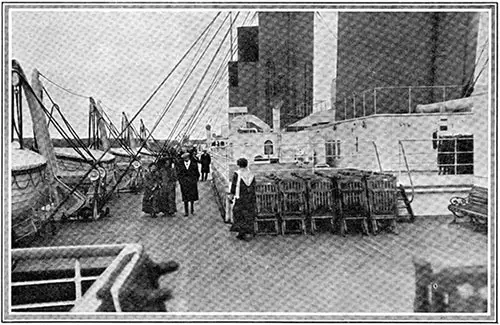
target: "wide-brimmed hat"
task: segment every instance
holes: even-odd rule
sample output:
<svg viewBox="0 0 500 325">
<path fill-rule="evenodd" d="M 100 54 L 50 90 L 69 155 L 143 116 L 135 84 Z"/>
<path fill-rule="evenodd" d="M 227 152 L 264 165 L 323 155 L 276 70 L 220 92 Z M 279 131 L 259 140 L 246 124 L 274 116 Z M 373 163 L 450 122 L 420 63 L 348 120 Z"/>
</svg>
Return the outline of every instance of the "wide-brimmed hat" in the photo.
<svg viewBox="0 0 500 325">
<path fill-rule="evenodd" d="M 182 158 L 186 158 L 190 156 L 190 154 L 186 152 L 187 153 L 183 153 L 181 156 Z"/>
</svg>

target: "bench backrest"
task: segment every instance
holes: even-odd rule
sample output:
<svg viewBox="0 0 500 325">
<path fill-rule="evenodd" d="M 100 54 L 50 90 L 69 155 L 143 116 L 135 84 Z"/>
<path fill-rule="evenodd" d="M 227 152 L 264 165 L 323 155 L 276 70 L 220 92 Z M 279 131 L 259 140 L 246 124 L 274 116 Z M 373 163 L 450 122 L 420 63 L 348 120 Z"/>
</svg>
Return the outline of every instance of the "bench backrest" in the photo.
<svg viewBox="0 0 500 325">
<path fill-rule="evenodd" d="M 469 194 L 469 203 L 473 205 L 488 207 L 488 190 L 485 188 L 477 186 L 473 186 L 470 193 Z"/>
</svg>

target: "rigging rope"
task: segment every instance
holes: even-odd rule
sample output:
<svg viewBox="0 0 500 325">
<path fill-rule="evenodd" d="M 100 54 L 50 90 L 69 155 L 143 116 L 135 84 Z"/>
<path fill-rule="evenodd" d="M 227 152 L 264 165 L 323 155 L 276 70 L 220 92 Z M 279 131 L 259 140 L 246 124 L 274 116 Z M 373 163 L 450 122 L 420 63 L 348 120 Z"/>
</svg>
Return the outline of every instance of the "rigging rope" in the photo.
<svg viewBox="0 0 500 325">
<path fill-rule="evenodd" d="M 184 86 L 202 58 L 204 54 L 208 49 L 215 37 L 215 36 L 223 25 L 222 23 L 215 35 L 212 38 L 209 43 L 205 48 L 205 51 L 198 57 L 200 53 L 204 43 L 208 34 L 206 34 L 190 63 L 190 68 L 186 70 L 175 90 L 163 108 L 160 116 L 155 123 L 159 123 L 170 109 L 173 103 Z M 159 154 L 161 154 L 161 147 Z M 199 60 L 196 60 L 197 56 Z"/>
<path fill-rule="evenodd" d="M 181 139 L 191 135 L 195 125 L 198 121 L 200 119 L 205 115 L 207 111 L 205 109 L 208 104 L 209 100 L 208 98 L 212 98 L 211 96 L 222 80 L 225 71 L 223 68 L 227 65 L 229 60 L 237 49 L 234 50 L 230 47 L 225 57 L 222 61 L 210 85 L 201 101 L 195 113 L 190 118 L 186 124 L 183 127 L 179 133 L 182 134 Z M 246 16 L 242 24 L 244 26 L 246 22 L 250 13 L 249 11 Z M 226 86 L 225 90 L 229 89 L 229 86 Z M 252 16 L 255 17 L 256 13 Z M 202 116 L 199 115 L 202 114 Z M 176 137 L 179 138 L 179 136 Z"/>
<path fill-rule="evenodd" d="M 118 141 L 118 143 L 123 150 L 129 155 L 133 155 L 134 152 L 131 149 L 123 140 L 119 135 L 119 131 L 118 130 L 112 122 L 106 111 L 102 110 L 102 114 L 98 111 L 106 128 L 110 131 L 110 135 L 112 135 L 114 139 L 114 140 Z M 101 104 L 107 108 L 109 108 L 110 107 L 106 106 L 101 100 Z"/>
<path fill-rule="evenodd" d="M 225 69 L 223 69 L 227 64 L 226 59 L 229 59 L 231 53 L 231 49 L 229 49 L 228 53 L 217 70 L 211 83 L 204 95 L 194 114 L 192 114 L 190 118 L 180 131 L 179 134 L 183 135 L 179 138 L 183 138 L 187 135 L 191 135 L 191 131 L 194 127 L 195 124 L 198 120 L 202 111 L 205 112 L 204 109 L 208 102 L 207 98 L 211 96 L 222 80 L 224 76 Z"/>
<path fill-rule="evenodd" d="M 186 113 L 188 108 L 197 92 L 201 84 L 205 78 L 220 50 L 226 39 L 229 34 L 233 24 L 235 23 L 240 13 L 238 12 L 236 16 L 235 20 L 227 31 L 223 39 L 218 47 L 216 52 L 210 61 L 209 64 L 206 69 L 197 85 L 196 85 L 192 95 L 191 96 L 185 106 L 181 114 L 174 127 L 171 131 L 170 134 L 169 139 L 171 139 L 174 133 L 177 129 L 178 125 L 180 125 L 180 122 Z"/>
<path fill-rule="evenodd" d="M 64 87 L 53 81 L 41 73 L 38 74 L 43 77 L 45 79 L 50 83 L 63 90 L 64 91 L 69 93 L 75 96 L 83 98 L 90 98 L 90 96 L 82 95 L 68 89 Z"/>
<path fill-rule="evenodd" d="M 91 152 L 85 145 L 71 125 L 62 113 L 59 106 L 56 104 L 50 95 L 45 87 L 42 87 L 43 90 L 48 97 L 52 104 L 52 109 L 54 107 L 61 117 L 64 123 L 76 142 L 80 147 L 77 147 L 69 137 L 65 140 L 69 142 L 73 149 L 79 153 L 82 157 L 85 161 L 87 157 L 80 152 L 80 148 L 81 148 L 87 153 L 91 159 L 96 160 L 96 159 Z"/>
<path fill-rule="evenodd" d="M 157 92 L 163 85 L 182 62 L 192 49 L 215 21 L 219 17 L 220 13 L 219 11 L 217 14 L 200 35 L 194 42 L 190 47 L 184 54 L 179 61 L 174 67 L 161 84 L 153 93 L 147 101 L 142 106 L 134 116 L 130 122 L 131 123 L 139 114 L 149 102 Z M 71 196 L 77 189 L 85 180 L 91 172 L 98 164 L 96 161 L 91 164 L 91 168 L 86 172 L 80 180 L 70 191 L 63 200 L 61 200 L 50 214 L 49 218 L 53 218 L 53 217 L 61 208 Z M 31 86 L 27 81 L 24 76 L 19 73 L 22 81 L 26 84 L 28 89 L 34 96 L 36 100 L 46 112 L 43 102 L 38 97 L 34 91 Z M 131 160 L 125 171 L 120 178 L 115 184 L 110 192 L 103 202 L 107 202 L 110 198 L 110 194 L 115 190 L 117 186 L 131 167 L 133 160 Z M 104 151 L 99 159 L 102 159 L 107 152 L 111 149 L 109 148 Z M 137 156 L 140 151 L 140 149 L 137 153 Z"/>
<path fill-rule="evenodd" d="M 319 18 L 320 18 L 327 29 L 336 41 L 337 40 L 338 40 L 337 36 L 336 35 L 330 28 L 326 22 L 326 21 L 320 13 L 319 11 L 316 11 L 317 16 L 319 16 Z"/>
<path fill-rule="evenodd" d="M 196 40 L 185 53 L 180 60 L 174 67 L 173 69 L 153 93 L 129 122 L 129 125 L 135 119 L 158 91 L 173 73 L 182 62 L 186 58 L 189 53 L 210 28 L 216 20 L 220 15 L 222 13 L 218 12 L 217 14 Z M 102 202 L 106 202 L 110 199 L 111 195 L 127 173 L 132 165 L 134 159 L 131 159 L 125 170 L 114 185 L 111 190 L 106 196 Z M 159 123 L 158 121 L 154 126 L 151 132 L 143 143 L 141 144 L 134 157 L 135 158 L 137 157 L 149 138 L 155 130 Z M 121 133 L 125 132 L 123 129 Z"/>
<path fill-rule="evenodd" d="M 485 63 L 475 79 L 474 78 L 474 72 L 479 64 L 480 61 L 486 48 L 486 45 L 488 45 L 488 39 L 486 39 L 483 45 L 479 56 L 478 57 L 477 62 L 475 62 L 472 73 L 467 83 L 467 87 L 464 92 L 466 94 L 473 90 L 474 87 L 476 83 L 483 71 L 486 63 L 488 62 L 488 57 L 485 62 Z"/>
<path fill-rule="evenodd" d="M 197 61 L 187 75 L 185 75 L 185 78 L 182 83 L 178 86 L 176 91 L 171 97 L 169 101 L 165 107 L 162 113 L 155 123 L 151 132 L 154 132 L 158 125 L 170 108 L 189 78 L 192 74 L 200 62 L 206 52 L 209 48 L 215 38 L 229 16 L 228 14 L 213 36 L 206 47 L 203 52 L 200 56 Z M 171 132 L 169 136 L 163 146 L 159 151 L 159 155 L 163 153 L 165 146 L 171 138 Z M 179 123 L 179 120 L 176 121 Z"/>
</svg>

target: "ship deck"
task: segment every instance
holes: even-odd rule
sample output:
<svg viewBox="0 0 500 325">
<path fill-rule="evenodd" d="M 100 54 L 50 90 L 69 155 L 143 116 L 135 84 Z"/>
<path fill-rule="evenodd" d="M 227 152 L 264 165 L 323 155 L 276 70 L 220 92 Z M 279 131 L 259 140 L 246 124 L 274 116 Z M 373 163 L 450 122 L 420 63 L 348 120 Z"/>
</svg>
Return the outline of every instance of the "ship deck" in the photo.
<svg viewBox="0 0 500 325">
<path fill-rule="evenodd" d="M 211 182 L 200 182 L 199 187 L 201 200 L 196 203 L 196 215 L 183 217 L 183 207 L 177 187 L 177 217 L 152 219 L 141 212 L 142 194 L 120 194 L 110 202 L 111 216 L 94 222 L 64 223 L 55 237 L 34 241 L 33 246 L 51 246 L 130 243 L 141 243 L 154 261 L 177 260 L 181 265 L 178 271 L 161 277 L 161 286 L 173 289 L 173 299 L 166 302 L 168 312 L 216 312 L 359 313 L 412 313 L 415 296 L 415 274 L 412 259 L 419 256 L 455 265 L 488 265 L 488 236 L 474 232 L 466 225 L 447 225 L 451 218 L 419 218 L 413 223 L 398 223 L 397 235 L 385 233 L 366 237 L 353 233 L 344 237 L 326 232 L 314 235 L 258 236 L 249 242 L 238 241 L 220 216 Z"/>
</svg>

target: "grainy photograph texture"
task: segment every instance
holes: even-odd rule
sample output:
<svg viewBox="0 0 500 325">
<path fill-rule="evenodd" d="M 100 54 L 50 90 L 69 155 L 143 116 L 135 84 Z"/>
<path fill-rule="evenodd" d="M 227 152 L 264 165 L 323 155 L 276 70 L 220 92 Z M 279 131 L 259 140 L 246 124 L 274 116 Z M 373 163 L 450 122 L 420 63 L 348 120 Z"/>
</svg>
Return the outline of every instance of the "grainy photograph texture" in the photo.
<svg viewBox="0 0 500 325">
<path fill-rule="evenodd" d="M 138 3 L 37 3 L 3 2 L 3 117 L 2 320 L 15 322 L 51 320 L 258 321 L 492 321 L 497 319 L 496 254 L 496 186 L 497 4 L 476 2 L 468 4 L 326 4 Z"/>
</svg>

